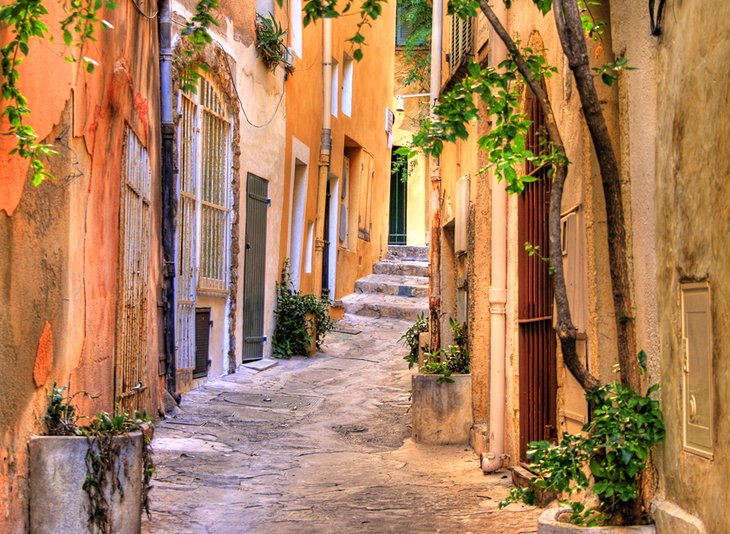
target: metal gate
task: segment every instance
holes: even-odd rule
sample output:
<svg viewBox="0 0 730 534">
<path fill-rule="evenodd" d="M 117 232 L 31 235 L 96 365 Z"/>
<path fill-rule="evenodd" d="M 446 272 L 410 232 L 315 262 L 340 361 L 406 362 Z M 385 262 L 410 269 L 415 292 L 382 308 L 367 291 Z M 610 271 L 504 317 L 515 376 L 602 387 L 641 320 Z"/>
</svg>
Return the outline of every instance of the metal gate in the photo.
<svg viewBox="0 0 730 534">
<path fill-rule="evenodd" d="M 126 128 L 123 153 L 119 223 L 119 265 L 117 295 L 116 343 L 115 358 L 115 397 L 120 410 L 131 412 L 141 407 L 142 392 L 147 388 L 144 382 L 147 368 L 147 330 L 150 218 L 151 175 L 148 151 L 130 128 Z"/>
<path fill-rule="evenodd" d="M 265 272 L 267 221 L 267 209 L 270 204 L 268 197 L 268 181 L 248 172 L 247 179 L 246 227 L 245 238 L 244 294 L 243 337 L 243 354 L 242 358 L 244 362 L 257 360 L 263 358 L 263 344 L 266 339 L 263 333 L 264 322 Z"/>
<path fill-rule="evenodd" d="M 394 245 L 406 245 L 406 239 L 407 187 L 408 165 L 407 157 L 395 153 L 396 146 L 391 159 L 390 205 L 389 228 L 389 236 L 388 243 Z"/>
<path fill-rule="evenodd" d="M 526 448 L 529 441 L 551 439 L 556 435 L 556 395 L 557 391 L 556 370 L 556 337 L 552 327 L 553 291 L 547 261 L 542 260 L 549 255 L 548 218 L 550 194 L 550 180 L 546 169 L 538 170 L 528 163 L 526 173 L 534 172 L 538 180 L 526 186 L 518 201 L 519 277 L 519 318 L 520 386 L 520 460 L 526 460 Z M 534 96 L 530 93 L 527 103 L 529 117 L 533 122 L 528 132 L 527 147 L 535 153 L 539 153 L 544 135 L 544 118 Z M 537 248 L 537 254 L 531 255 L 525 250 L 525 243 Z"/>
</svg>

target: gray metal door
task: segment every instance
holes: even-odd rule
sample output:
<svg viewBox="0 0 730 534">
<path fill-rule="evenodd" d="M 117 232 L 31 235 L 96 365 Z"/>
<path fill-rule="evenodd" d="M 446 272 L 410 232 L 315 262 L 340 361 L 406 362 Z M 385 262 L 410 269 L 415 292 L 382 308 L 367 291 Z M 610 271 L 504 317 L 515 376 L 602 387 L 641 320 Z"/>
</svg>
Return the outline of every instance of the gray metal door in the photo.
<svg viewBox="0 0 730 534">
<path fill-rule="evenodd" d="M 263 345 L 266 339 L 263 330 L 264 322 L 265 271 L 267 220 L 267 209 L 270 204 L 268 197 L 268 182 L 262 178 L 249 173 L 247 177 L 247 182 L 244 280 L 243 335 L 243 353 L 242 358 L 244 362 L 257 360 L 263 358 Z"/>
</svg>

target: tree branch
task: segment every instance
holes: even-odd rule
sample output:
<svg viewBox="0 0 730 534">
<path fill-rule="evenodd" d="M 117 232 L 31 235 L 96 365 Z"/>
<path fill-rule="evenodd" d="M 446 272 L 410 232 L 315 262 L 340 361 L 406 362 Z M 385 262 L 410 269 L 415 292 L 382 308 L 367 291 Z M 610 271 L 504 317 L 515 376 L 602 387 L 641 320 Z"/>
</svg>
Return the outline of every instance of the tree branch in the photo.
<svg viewBox="0 0 730 534">
<path fill-rule="evenodd" d="M 599 164 L 606 207 L 609 257 L 617 333 L 618 361 L 620 366 L 622 384 L 639 392 L 640 382 L 636 359 L 635 324 L 629 268 L 628 247 L 622 197 L 620 173 L 616 156 L 595 86 L 593 74 L 590 67 L 587 46 L 581 22 L 579 8 L 576 0 L 555 0 L 555 20 L 562 46 L 574 76 L 583 111 Z"/>
<path fill-rule="evenodd" d="M 562 256 L 560 217 L 562 198 L 568 169 L 566 152 L 549 98 L 540 80 L 535 78 L 520 50 L 486 0 L 480 0 L 480 7 L 515 62 L 521 75 L 534 94 L 545 118 L 545 126 L 550 140 L 556 150 L 564 156 L 563 161 L 556 163 L 551 186 L 549 212 L 549 258 L 554 271 L 552 278 L 557 310 L 557 319 L 556 332 L 560 341 L 564 362 L 586 392 L 600 385 L 597 378 L 590 374 L 578 356 L 576 348 L 576 329 L 572 322 L 565 280 Z"/>
</svg>

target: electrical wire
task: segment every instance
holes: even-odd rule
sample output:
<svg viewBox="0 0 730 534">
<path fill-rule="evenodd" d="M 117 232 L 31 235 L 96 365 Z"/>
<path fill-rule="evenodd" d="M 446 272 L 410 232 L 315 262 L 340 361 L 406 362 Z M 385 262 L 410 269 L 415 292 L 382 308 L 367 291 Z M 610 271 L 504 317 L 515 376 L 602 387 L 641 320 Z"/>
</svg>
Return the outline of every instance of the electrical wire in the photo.
<svg viewBox="0 0 730 534">
<path fill-rule="evenodd" d="M 267 126 L 271 123 L 278 113 L 279 108 L 283 99 L 285 92 L 283 86 L 277 103 L 273 112 L 269 119 L 262 124 L 254 124 L 249 118 L 245 109 L 237 87 L 235 83 L 232 83 L 240 108 L 247 123 L 255 128 L 263 128 Z M 223 53 L 223 56 L 229 76 L 232 82 L 234 79 L 232 69 L 228 59 L 228 54 L 218 42 L 214 42 Z"/>
</svg>

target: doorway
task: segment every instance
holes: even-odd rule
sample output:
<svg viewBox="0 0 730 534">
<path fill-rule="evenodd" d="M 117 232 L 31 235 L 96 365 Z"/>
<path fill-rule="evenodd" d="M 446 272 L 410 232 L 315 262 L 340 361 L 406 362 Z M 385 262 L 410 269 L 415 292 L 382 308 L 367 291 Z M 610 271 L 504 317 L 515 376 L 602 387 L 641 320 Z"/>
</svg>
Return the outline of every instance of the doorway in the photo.
<svg viewBox="0 0 730 534">
<path fill-rule="evenodd" d="M 553 290 L 547 261 L 543 261 L 549 254 L 548 218 L 550 195 L 550 180 L 547 169 L 537 170 L 528 161 L 525 173 L 533 173 L 537 180 L 528 184 L 518 200 L 518 240 L 519 252 L 518 261 L 519 295 L 518 299 L 520 394 L 520 461 L 526 461 L 527 443 L 538 440 L 549 440 L 556 437 L 556 406 L 557 384 L 556 357 L 556 337 L 553 328 Z M 532 122 L 526 140 L 527 148 L 535 153 L 540 153 L 545 121 L 534 95 L 529 94 L 526 104 L 529 118 Z M 526 244 L 538 253 L 530 254 L 526 249 Z"/>
<path fill-rule="evenodd" d="M 266 339 L 264 335 L 264 311 L 266 282 L 265 278 L 266 256 L 267 212 L 270 202 L 268 195 L 268 182 L 264 179 L 248 172 L 247 178 L 245 246 L 244 273 L 243 350 L 242 361 L 245 362 L 263 359 L 263 346 Z"/>
<path fill-rule="evenodd" d="M 406 227 L 407 205 L 407 195 L 408 161 L 407 156 L 396 153 L 398 147 L 394 147 L 391 159 L 390 202 L 389 229 L 389 234 L 388 243 L 391 245 L 405 245 L 407 241 Z"/>
</svg>

